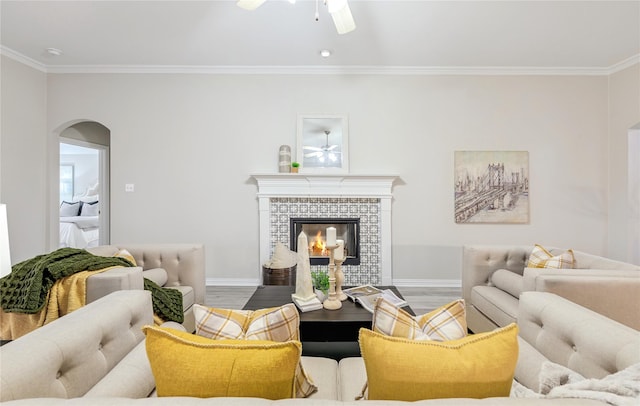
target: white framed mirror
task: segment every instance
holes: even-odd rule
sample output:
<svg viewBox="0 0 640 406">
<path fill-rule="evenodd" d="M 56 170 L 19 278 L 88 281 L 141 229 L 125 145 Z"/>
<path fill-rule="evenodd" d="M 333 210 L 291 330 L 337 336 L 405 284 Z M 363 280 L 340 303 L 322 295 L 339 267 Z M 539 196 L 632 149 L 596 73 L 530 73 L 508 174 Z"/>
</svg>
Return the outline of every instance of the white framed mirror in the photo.
<svg viewBox="0 0 640 406">
<path fill-rule="evenodd" d="M 296 160 L 300 165 L 300 172 L 305 173 L 348 173 L 348 119 L 346 115 L 303 114 L 298 115 Z"/>
</svg>

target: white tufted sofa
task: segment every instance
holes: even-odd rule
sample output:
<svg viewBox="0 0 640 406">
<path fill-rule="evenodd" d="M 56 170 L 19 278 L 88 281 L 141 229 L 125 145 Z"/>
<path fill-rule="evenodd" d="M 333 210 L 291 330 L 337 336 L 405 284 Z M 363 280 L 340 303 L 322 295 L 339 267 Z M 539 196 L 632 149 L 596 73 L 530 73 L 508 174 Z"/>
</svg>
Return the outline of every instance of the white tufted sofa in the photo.
<svg viewBox="0 0 640 406">
<path fill-rule="evenodd" d="M 519 296 L 524 292 L 532 291 L 551 292 L 640 331 L 640 266 L 614 260 L 573 250 L 576 261 L 576 269 L 548 269 L 526 268 L 533 246 L 498 245 L 468 245 L 463 247 L 462 276 L 462 289 L 467 308 L 467 321 L 470 330 L 477 333 L 504 326 L 515 321 L 518 313 Z M 546 247 L 554 256 L 566 250 Z"/>
<path fill-rule="evenodd" d="M 112 256 L 120 250 L 125 249 L 132 254 L 138 266 L 137 269 L 127 268 L 117 268 L 89 277 L 87 281 L 87 304 L 110 293 L 118 290 L 143 289 L 143 278 L 149 278 L 161 286 L 177 289 L 182 293 L 185 318 L 183 325 L 189 331 L 195 331 L 195 321 L 192 307 L 194 303 L 204 304 L 206 291 L 205 280 L 205 267 L 204 248 L 202 244 L 120 244 L 116 245 L 106 245 L 87 249 L 97 255 Z"/>
<path fill-rule="evenodd" d="M 278 400 L 235 398 L 154 398 L 155 383 L 146 354 L 142 325 L 153 323 L 150 293 L 135 289 L 115 292 L 22 337 L 0 347 L 0 402 L 6 406 L 33 405 L 229 405 L 234 406 L 275 405 L 342 406 L 369 403 L 376 405 L 400 406 L 410 404 L 398 401 L 353 401 L 367 380 L 363 358 L 346 358 L 339 361 L 318 357 L 302 357 L 303 365 L 320 390 L 309 398 Z M 640 333 L 603 316 L 550 293 L 528 292 L 522 295 L 519 318 L 519 356 L 515 376 L 520 383 L 532 389 L 538 388 L 538 375 L 544 362 L 548 360 L 568 367 L 589 378 L 601 378 L 640 362 Z M 419 401 L 412 405 L 542 405 L 605 405 L 599 401 L 573 398 L 505 398 L 480 399 L 442 399 Z"/>
</svg>

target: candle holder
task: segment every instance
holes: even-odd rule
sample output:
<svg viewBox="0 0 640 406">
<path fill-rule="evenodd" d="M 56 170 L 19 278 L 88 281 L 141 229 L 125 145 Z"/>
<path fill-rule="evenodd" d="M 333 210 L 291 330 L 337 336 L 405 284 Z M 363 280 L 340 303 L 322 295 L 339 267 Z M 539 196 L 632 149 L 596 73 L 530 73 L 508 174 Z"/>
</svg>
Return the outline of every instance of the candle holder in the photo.
<svg viewBox="0 0 640 406">
<path fill-rule="evenodd" d="M 329 250 L 330 255 L 329 258 L 329 288 L 328 297 L 323 303 L 323 308 L 330 310 L 337 310 L 341 308 L 342 304 L 338 297 L 336 290 L 336 268 L 334 256 L 334 251 L 339 245 L 334 245 L 325 247 Z"/>
<path fill-rule="evenodd" d="M 344 274 L 341 268 L 342 264 L 345 259 L 337 260 L 336 258 L 334 261 L 336 265 L 335 275 L 336 281 L 336 291 L 337 299 L 341 301 L 347 300 L 347 295 L 342 291 L 342 287 L 344 283 Z"/>
</svg>

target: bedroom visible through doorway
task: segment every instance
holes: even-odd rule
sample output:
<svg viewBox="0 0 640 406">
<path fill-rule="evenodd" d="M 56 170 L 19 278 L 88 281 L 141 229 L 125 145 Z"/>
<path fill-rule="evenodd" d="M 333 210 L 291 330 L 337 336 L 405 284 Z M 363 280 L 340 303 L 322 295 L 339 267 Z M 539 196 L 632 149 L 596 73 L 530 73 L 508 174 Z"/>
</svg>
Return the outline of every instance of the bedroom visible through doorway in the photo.
<svg viewBox="0 0 640 406">
<path fill-rule="evenodd" d="M 69 127 L 61 132 L 59 139 L 59 230 L 58 247 L 88 248 L 109 243 L 109 153 L 110 133 L 107 128 L 98 123 L 92 122 L 82 122 Z"/>
<path fill-rule="evenodd" d="M 99 245 L 100 214 L 99 185 L 99 153 L 98 149 L 60 142 L 60 247 L 87 248 Z"/>
</svg>

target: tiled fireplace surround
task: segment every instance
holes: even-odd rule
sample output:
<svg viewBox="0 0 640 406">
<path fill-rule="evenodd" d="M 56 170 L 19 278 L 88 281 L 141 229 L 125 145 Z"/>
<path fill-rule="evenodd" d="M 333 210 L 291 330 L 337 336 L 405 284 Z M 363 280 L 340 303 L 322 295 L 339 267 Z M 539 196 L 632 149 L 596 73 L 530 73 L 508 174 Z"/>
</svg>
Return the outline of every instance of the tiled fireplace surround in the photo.
<svg viewBox="0 0 640 406">
<path fill-rule="evenodd" d="M 251 175 L 256 179 L 258 186 L 260 233 L 260 259 L 263 264 L 271 258 L 276 243 L 281 242 L 289 247 L 290 218 L 360 218 L 360 237 L 361 259 L 360 264 L 343 266 L 345 277 L 345 285 L 376 284 L 388 285 L 392 284 L 391 257 L 391 211 L 392 185 L 397 176 L 375 175 L 269 174 L 271 175 Z M 327 270 L 327 265 L 311 265 L 312 270 Z"/>
</svg>

